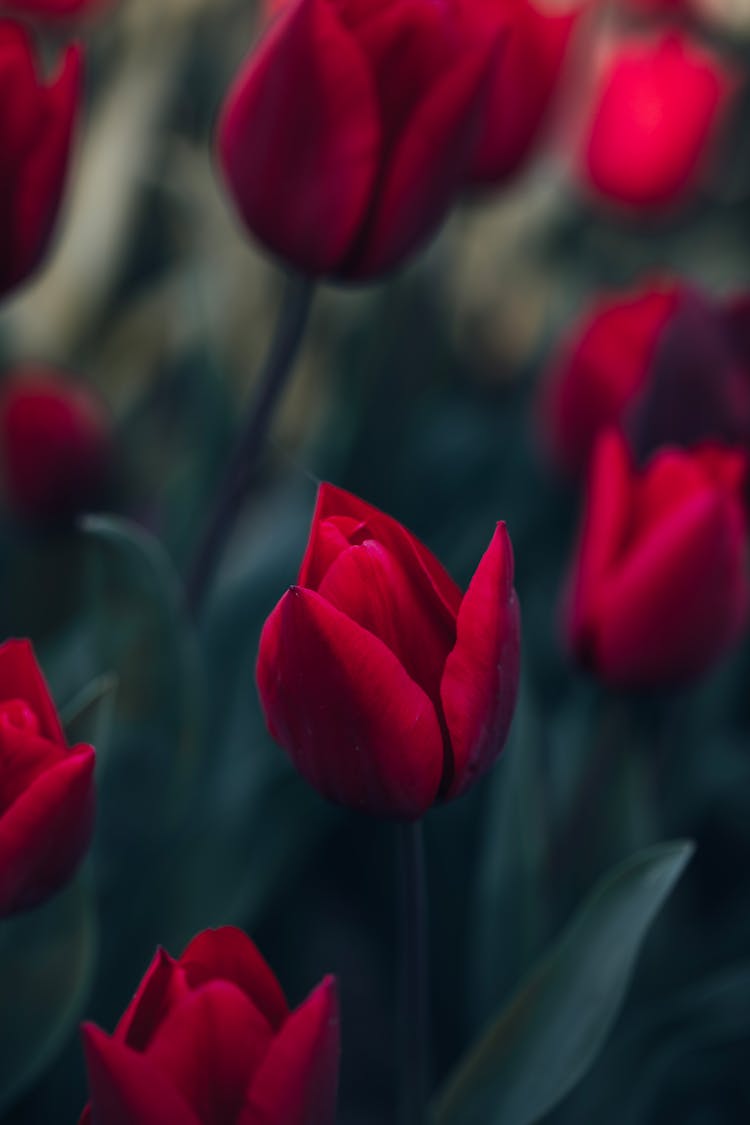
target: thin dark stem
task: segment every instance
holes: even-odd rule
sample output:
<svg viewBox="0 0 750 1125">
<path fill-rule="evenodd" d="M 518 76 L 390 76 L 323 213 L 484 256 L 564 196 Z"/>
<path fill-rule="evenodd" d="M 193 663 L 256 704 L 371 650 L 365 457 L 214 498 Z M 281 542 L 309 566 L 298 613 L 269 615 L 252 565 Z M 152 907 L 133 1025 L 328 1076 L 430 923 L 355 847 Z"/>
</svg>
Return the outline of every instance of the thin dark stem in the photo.
<svg viewBox="0 0 750 1125">
<path fill-rule="evenodd" d="M 218 493 L 185 583 L 185 606 L 193 617 L 199 613 L 219 565 L 257 467 L 275 411 L 285 388 L 307 323 L 314 287 L 309 279 L 293 276 L 288 280 L 274 337 L 241 433 Z"/>
<path fill-rule="evenodd" d="M 424 851 L 422 822 L 400 825 L 400 860 L 402 872 L 403 892 L 402 922 L 403 932 L 402 994 L 403 1046 L 400 1113 L 401 1125 L 425 1125 L 429 1078 L 429 1013 L 427 908 Z"/>
</svg>

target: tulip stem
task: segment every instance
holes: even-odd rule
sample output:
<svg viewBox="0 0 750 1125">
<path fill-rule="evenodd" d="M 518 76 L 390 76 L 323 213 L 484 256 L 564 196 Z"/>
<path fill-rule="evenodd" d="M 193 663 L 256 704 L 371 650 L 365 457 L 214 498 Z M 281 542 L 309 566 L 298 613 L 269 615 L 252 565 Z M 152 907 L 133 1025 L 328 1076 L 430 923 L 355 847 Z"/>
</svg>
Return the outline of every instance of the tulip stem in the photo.
<svg viewBox="0 0 750 1125">
<path fill-rule="evenodd" d="M 287 282 L 277 325 L 265 363 L 259 377 L 256 391 L 243 425 L 237 444 L 217 493 L 215 502 L 185 582 L 185 607 L 192 616 L 198 615 L 209 590 L 255 474 L 274 414 L 288 381 L 308 319 L 315 285 L 306 278 L 292 274 Z"/>
<path fill-rule="evenodd" d="M 429 1019 L 427 905 L 423 832 L 422 821 L 400 825 L 403 898 L 402 924 L 403 928 L 402 998 L 403 1044 L 400 1119 L 402 1125 L 425 1125 L 428 1090 Z"/>
</svg>

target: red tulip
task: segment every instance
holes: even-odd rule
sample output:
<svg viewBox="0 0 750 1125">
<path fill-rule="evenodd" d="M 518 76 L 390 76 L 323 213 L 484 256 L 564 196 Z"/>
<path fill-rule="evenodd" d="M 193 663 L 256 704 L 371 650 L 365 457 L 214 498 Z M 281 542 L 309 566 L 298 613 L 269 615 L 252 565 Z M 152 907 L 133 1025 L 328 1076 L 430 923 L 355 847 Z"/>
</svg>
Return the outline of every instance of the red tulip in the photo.
<svg viewBox="0 0 750 1125">
<path fill-rule="evenodd" d="M 485 183 L 506 176 L 526 154 L 551 95 L 574 17 L 545 17 L 527 0 L 444 0 L 293 0 L 269 5 L 275 14 L 260 44 L 244 66 L 226 100 L 218 129 L 218 154 L 224 175 L 245 226 L 269 249 L 308 275 L 363 280 L 394 269 L 429 239 L 466 183 Z"/>
<path fill-rule="evenodd" d="M 601 77 L 585 139 L 584 164 L 590 183 L 601 195 L 633 208 L 659 209 L 679 201 L 700 176 L 735 83 L 729 71 L 717 56 L 695 45 L 688 37 L 673 31 L 656 38 L 626 37 L 614 48 Z"/>
<path fill-rule="evenodd" d="M 511 176 L 529 156 L 556 91 L 573 33 L 581 11 L 580 7 L 559 12 L 545 11 L 529 0 L 465 0 L 465 9 L 478 24 L 485 20 L 488 36 L 500 29 L 504 35 L 502 55 L 498 65 L 493 68 L 489 94 L 478 142 L 475 147 L 467 180 L 470 185 L 495 185 Z"/>
<path fill-rule="evenodd" d="M 80 101 L 82 54 L 77 46 L 68 47 L 56 76 L 46 84 L 37 73 L 31 41 L 26 31 L 12 23 L 0 21 L 0 143 L 3 155 L 0 171 L 0 297 L 25 279 L 40 262 L 51 234 L 61 199 L 69 161 L 72 138 Z"/>
<path fill-rule="evenodd" d="M 28 521 L 45 522 L 62 522 L 88 508 L 97 506 L 105 495 L 112 468 L 112 436 L 110 423 L 103 406 L 90 390 L 64 376 L 43 370 L 32 370 L 28 372 L 15 372 L 0 382 L 0 466 L 7 503 L 15 515 Z"/>
<path fill-rule="evenodd" d="M 0 644 L 0 917 L 31 908 L 46 900 L 68 881 L 88 848 L 93 826 L 94 800 L 94 748 L 83 744 L 68 748 L 53 702 L 28 641 L 16 640 Z"/>
<path fill-rule="evenodd" d="M 271 735 L 286 749 L 301 774 L 327 798 L 379 816 L 418 819 L 436 800 L 455 797 L 490 767 L 503 748 L 513 715 L 519 674 L 519 612 L 513 584 L 512 548 L 504 524 L 500 524 L 464 595 L 432 554 L 395 520 L 342 490 L 324 483 L 320 489 L 309 542 L 297 583 L 283 597 L 267 621 L 261 637 L 257 673 L 260 696 Z"/>
<path fill-rule="evenodd" d="M 749 594 L 747 570 L 748 529 L 742 494 L 748 465 L 746 454 L 715 446 L 705 446 L 690 452 L 668 449 L 657 454 L 641 472 L 635 470 L 622 436 L 610 431 L 599 440 L 592 460 L 589 489 L 579 545 L 570 582 L 567 621 L 569 645 L 579 661 L 604 680 L 623 687 L 655 687 L 684 682 L 707 671 L 736 640 L 746 620 Z"/>
<path fill-rule="evenodd" d="M 569 473 L 576 475 L 585 470 L 597 438 L 603 429 L 611 425 L 621 426 L 627 409 L 645 385 L 663 328 L 678 303 L 680 291 L 676 283 L 650 285 L 636 292 L 600 300 L 573 328 L 554 361 L 551 374 L 543 388 L 540 415 L 544 441 L 557 463 Z"/>
<path fill-rule="evenodd" d="M 90 1023 L 83 1030 L 91 1100 L 79 1125 L 235 1125 L 334 1125 L 339 1061 L 339 1023 L 335 980 L 327 977 L 298 1009 L 291 1013 L 277 981 L 252 942 L 238 928 L 228 927 L 199 933 L 176 961 L 160 949 L 111 1037 Z"/>
<path fill-rule="evenodd" d="M 540 418 L 543 440 L 559 467 L 575 475 L 585 470 L 597 437 L 608 427 L 615 426 L 627 434 L 640 459 L 666 444 L 689 445 L 712 438 L 732 445 L 750 442 L 750 338 L 747 296 L 719 303 L 688 284 L 670 282 L 650 284 L 636 291 L 598 301 L 575 326 L 559 350 L 540 396 Z"/>
</svg>

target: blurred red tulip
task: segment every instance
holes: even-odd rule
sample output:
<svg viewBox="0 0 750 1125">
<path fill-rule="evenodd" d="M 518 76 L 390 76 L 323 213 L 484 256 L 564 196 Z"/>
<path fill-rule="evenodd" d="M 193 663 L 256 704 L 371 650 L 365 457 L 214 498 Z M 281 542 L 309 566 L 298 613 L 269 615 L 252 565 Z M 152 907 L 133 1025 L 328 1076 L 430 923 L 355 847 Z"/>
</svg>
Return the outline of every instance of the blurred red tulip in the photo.
<svg viewBox="0 0 750 1125">
<path fill-rule="evenodd" d="M 634 468 L 623 437 L 611 431 L 600 438 L 591 463 L 589 488 L 578 549 L 572 570 L 567 607 L 567 626 L 570 648 L 581 664 L 610 684 L 633 688 L 661 687 L 685 682 L 709 670 L 737 639 L 745 623 L 748 609 L 747 521 L 742 494 L 749 462 L 745 454 L 716 446 L 704 446 L 693 451 L 663 450 L 640 472 Z"/>
<path fill-rule="evenodd" d="M 12 640 L 0 645 L 0 917 L 37 906 L 59 890 L 70 879 L 88 847 L 92 832 L 95 801 L 93 779 L 95 755 L 92 747 L 81 744 L 69 749 L 53 702 L 28 640 Z"/>
<path fill-rule="evenodd" d="M 636 291 L 601 299 L 583 316 L 560 347 L 540 394 L 539 411 L 543 443 L 560 469 L 577 476 L 585 470 L 598 435 L 612 425 L 626 433 L 640 460 L 665 444 L 689 445 L 712 438 L 727 443 L 750 443 L 750 338 L 746 297 L 736 297 L 725 303 L 714 301 L 689 284 L 674 282 L 653 282 Z"/>
<path fill-rule="evenodd" d="M 486 25 L 488 37 L 500 30 L 504 33 L 502 54 L 499 64 L 493 68 L 487 104 L 484 111 L 479 139 L 474 151 L 467 180 L 470 185 L 496 185 L 515 173 L 530 154 L 558 86 L 562 69 L 582 7 L 569 7 L 567 11 L 546 11 L 529 0 L 464 0 L 467 18 Z"/>
<path fill-rule="evenodd" d="M 167 1125 L 334 1125 L 339 1063 L 339 1021 L 335 980 L 327 977 L 298 1009 L 291 1013 L 277 981 L 250 939 L 239 929 L 228 927 L 199 933 L 175 962 L 164 950 L 159 950 L 112 1037 L 88 1023 L 83 1030 L 91 1100 L 79 1125 Z"/>
<path fill-rule="evenodd" d="M 98 506 L 106 496 L 112 472 L 113 442 L 110 422 L 102 404 L 89 389 L 64 375 L 45 370 L 16 371 L 0 381 L 0 470 L 6 503 L 16 516 L 29 522 L 62 523 L 85 510 Z"/>
<path fill-rule="evenodd" d="M 727 66 L 714 54 L 697 46 L 690 38 L 673 30 L 658 37 L 624 36 L 611 51 L 597 88 L 590 118 L 585 131 L 583 160 L 585 173 L 594 189 L 614 202 L 639 209 L 660 209 L 679 202 L 695 185 L 711 153 L 712 143 L 736 84 Z"/>
<path fill-rule="evenodd" d="M 431 237 L 465 185 L 504 179 L 527 154 L 552 92 L 574 20 L 573 16 L 544 16 L 527 0 L 447 0 L 439 5 L 427 0 L 295 0 L 270 6 L 275 14 L 257 50 L 247 60 L 225 102 L 219 125 L 218 152 L 223 174 L 246 226 L 266 247 L 305 273 L 352 280 L 366 280 L 397 267 Z"/>
<path fill-rule="evenodd" d="M 27 32 L 13 23 L 0 22 L 0 144 L 3 154 L 0 178 L 0 297 L 14 288 L 28 276 L 39 263 L 47 246 L 59 208 L 69 161 L 72 138 L 80 101 L 82 54 L 77 46 L 68 47 L 57 75 L 47 84 L 38 75 L 31 41 Z"/>
<path fill-rule="evenodd" d="M 679 290 L 675 283 L 650 285 L 636 292 L 600 300 L 573 328 L 559 350 L 540 397 L 540 418 L 544 442 L 559 466 L 577 476 L 586 469 L 595 442 L 601 431 L 609 425 L 622 425 L 625 412 L 646 381 L 662 330 L 678 302 Z"/>
<path fill-rule="evenodd" d="M 259 692 L 269 728 L 310 784 L 331 800 L 377 815 L 408 819 L 420 817 L 437 799 L 453 798 L 466 789 L 491 766 L 504 747 L 515 704 L 519 673 L 520 624 L 513 579 L 512 549 L 504 524 L 500 524 L 464 595 L 432 554 L 398 522 L 352 495 L 325 483 L 320 489 L 309 542 L 297 583 L 283 597 L 267 621 L 261 637 L 257 672 Z"/>
</svg>

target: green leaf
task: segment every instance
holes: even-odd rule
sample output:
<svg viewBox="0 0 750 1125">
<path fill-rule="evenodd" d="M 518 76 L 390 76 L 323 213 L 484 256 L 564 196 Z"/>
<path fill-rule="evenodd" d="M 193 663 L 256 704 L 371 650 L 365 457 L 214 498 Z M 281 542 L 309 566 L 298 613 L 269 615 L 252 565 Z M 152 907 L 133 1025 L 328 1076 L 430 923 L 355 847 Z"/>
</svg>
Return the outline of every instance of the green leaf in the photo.
<svg viewBox="0 0 750 1125">
<path fill-rule="evenodd" d="M 499 1017 L 468 1054 L 437 1098 L 434 1114 L 435 1125 L 531 1125 L 558 1103 L 585 1074 L 602 1046 L 621 1006 L 640 946 L 649 927 L 694 850 L 689 842 L 672 842 L 647 849 L 630 858 L 599 884 L 553 949 L 524 982 Z"/>
<path fill-rule="evenodd" d="M 91 744 L 96 748 L 99 764 L 105 756 L 113 720 L 118 682 L 118 677 L 113 673 L 106 673 L 97 677 L 86 685 L 60 712 L 60 718 L 68 740 L 71 745 L 82 742 Z"/>
<path fill-rule="evenodd" d="M 117 517 L 87 516 L 79 523 L 82 531 L 101 544 L 102 557 L 94 571 L 94 600 L 92 612 L 96 623 L 100 661 L 118 674 L 117 717 L 119 738 L 141 746 L 148 757 L 149 771 L 162 771 L 173 794 L 184 792 L 196 763 L 199 691 L 199 651 L 192 625 L 183 609 L 181 580 L 166 552 L 157 539 L 135 523 Z M 163 793 L 157 797 L 163 810 Z"/>
<path fill-rule="evenodd" d="M 80 877 L 65 890 L 37 909 L 3 921 L 0 927 L 0 1112 L 20 1096 L 51 1062 L 76 1026 L 88 993 L 96 951 L 96 925 L 90 897 Z"/>
</svg>

